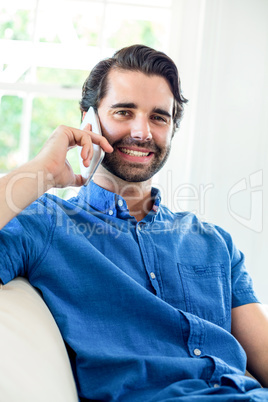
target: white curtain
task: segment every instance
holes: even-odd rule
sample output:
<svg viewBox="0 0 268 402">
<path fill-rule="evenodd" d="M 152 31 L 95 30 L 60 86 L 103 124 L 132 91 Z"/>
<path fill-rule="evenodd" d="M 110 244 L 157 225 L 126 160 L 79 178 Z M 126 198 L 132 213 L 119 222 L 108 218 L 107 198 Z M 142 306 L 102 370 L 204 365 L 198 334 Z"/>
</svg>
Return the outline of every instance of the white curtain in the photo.
<svg viewBox="0 0 268 402">
<path fill-rule="evenodd" d="M 173 0 L 173 24 L 170 53 L 179 68 L 184 96 L 189 99 L 180 130 L 175 135 L 170 159 L 164 170 L 157 177 L 158 183 L 162 190 L 165 203 L 175 211 L 188 210 L 195 211 L 202 220 L 212 222 L 219 225 L 232 234 L 234 241 L 246 256 L 247 267 L 253 279 L 256 291 L 262 302 L 268 303 L 268 221 L 267 212 L 268 161 L 266 155 L 268 148 L 268 0 Z"/>
</svg>

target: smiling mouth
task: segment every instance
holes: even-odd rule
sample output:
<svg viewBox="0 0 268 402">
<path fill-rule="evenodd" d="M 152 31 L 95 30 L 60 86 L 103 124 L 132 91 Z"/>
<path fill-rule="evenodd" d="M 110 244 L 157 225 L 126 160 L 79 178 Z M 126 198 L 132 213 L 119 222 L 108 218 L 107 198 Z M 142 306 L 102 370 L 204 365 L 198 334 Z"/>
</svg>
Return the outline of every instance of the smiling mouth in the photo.
<svg viewBox="0 0 268 402">
<path fill-rule="evenodd" d="M 125 154 L 132 156 L 140 157 L 144 157 L 148 156 L 151 152 L 145 152 L 133 150 L 125 148 L 120 148 L 120 151 Z"/>
</svg>

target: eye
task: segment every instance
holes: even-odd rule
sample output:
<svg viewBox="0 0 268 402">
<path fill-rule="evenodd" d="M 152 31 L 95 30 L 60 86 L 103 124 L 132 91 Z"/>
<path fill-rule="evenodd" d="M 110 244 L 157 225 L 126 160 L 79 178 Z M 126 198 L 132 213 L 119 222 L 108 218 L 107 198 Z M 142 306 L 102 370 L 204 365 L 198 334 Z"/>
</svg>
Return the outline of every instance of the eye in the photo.
<svg viewBox="0 0 268 402">
<path fill-rule="evenodd" d="M 154 120 L 161 123 L 167 123 L 167 119 L 162 116 L 158 115 L 153 115 L 152 118 L 152 120 Z"/>
<path fill-rule="evenodd" d="M 129 116 L 130 114 L 131 113 L 127 110 L 119 110 L 115 112 L 116 115 L 123 116 Z"/>
</svg>

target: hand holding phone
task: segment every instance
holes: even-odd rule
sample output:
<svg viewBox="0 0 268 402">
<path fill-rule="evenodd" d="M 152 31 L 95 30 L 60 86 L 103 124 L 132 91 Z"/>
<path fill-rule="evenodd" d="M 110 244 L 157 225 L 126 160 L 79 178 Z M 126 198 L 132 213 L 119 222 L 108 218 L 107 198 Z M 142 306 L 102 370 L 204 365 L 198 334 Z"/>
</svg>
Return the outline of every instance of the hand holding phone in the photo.
<svg viewBox="0 0 268 402">
<path fill-rule="evenodd" d="M 85 185 L 87 185 L 93 176 L 97 168 L 101 162 L 105 154 L 103 150 L 99 145 L 93 144 L 93 156 L 88 167 L 84 166 L 82 157 L 81 156 L 82 147 L 78 146 L 79 157 L 80 169 L 82 177 L 86 179 Z M 93 107 L 90 107 L 84 118 L 82 123 L 80 127 L 81 131 L 89 122 L 92 127 L 92 132 L 96 134 L 102 135 L 101 130 L 99 119 Z"/>
</svg>

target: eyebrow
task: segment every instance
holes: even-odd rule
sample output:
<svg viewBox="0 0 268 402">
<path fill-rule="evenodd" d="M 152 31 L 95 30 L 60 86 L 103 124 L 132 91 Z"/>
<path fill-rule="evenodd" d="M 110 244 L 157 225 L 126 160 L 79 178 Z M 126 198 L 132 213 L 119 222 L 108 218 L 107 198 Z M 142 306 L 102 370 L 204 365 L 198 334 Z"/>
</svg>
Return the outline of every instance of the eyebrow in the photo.
<svg viewBox="0 0 268 402">
<path fill-rule="evenodd" d="M 123 103 L 118 103 L 111 105 L 111 108 L 115 109 L 116 108 L 122 108 L 137 109 L 137 105 L 134 103 L 129 103 L 121 102 Z"/>
<path fill-rule="evenodd" d="M 167 117 L 171 118 L 171 114 L 164 109 L 160 108 L 154 108 L 153 111 L 155 113 L 166 116 Z"/>
<path fill-rule="evenodd" d="M 122 103 L 118 103 L 111 105 L 112 110 L 113 109 L 120 108 L 137 109 L 137 105 L 134 103 L 128 102 L 130 103 L 120 102 Z M 153 112 L 167 117 L 170 118 L 171 118 L 171 114 L 164 109 L 156 107 L 153 110 Z"/>
</svg>

